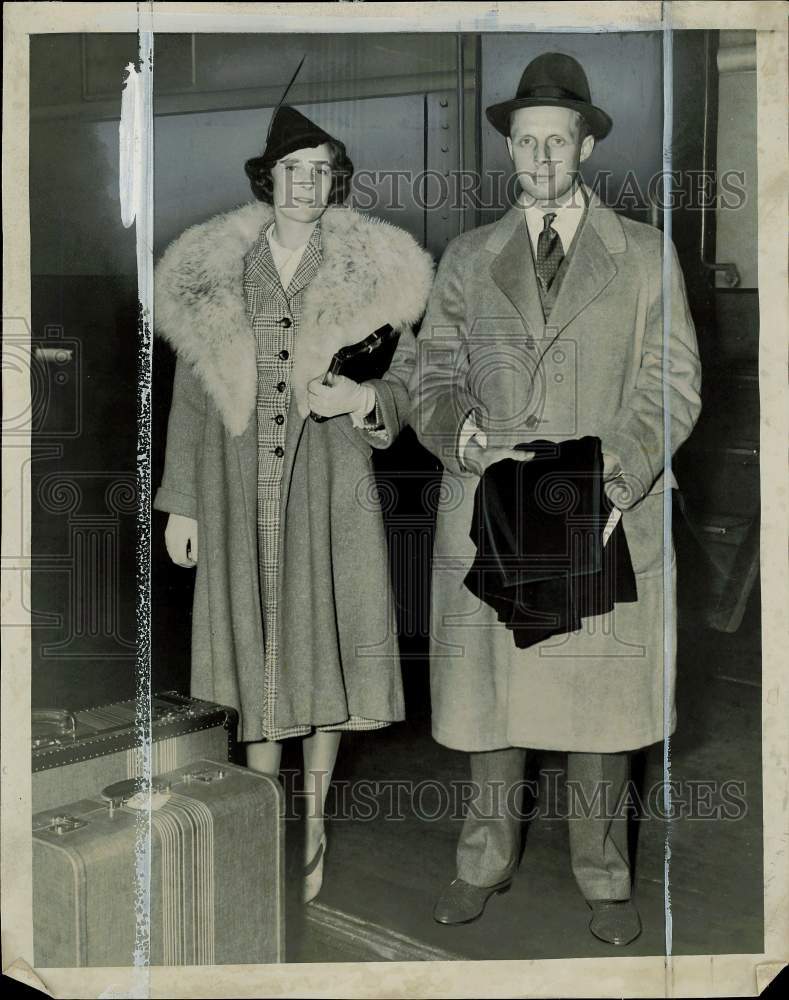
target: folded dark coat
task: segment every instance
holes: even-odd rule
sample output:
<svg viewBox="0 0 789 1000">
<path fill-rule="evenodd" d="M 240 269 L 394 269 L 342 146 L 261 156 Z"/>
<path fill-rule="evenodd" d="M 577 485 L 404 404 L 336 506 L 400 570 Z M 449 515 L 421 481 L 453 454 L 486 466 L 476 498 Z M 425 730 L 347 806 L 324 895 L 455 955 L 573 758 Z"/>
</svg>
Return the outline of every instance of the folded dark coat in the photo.
<svg viewBox="0 0 789 1000">
<path fill-rule="evenodd" d="M 583 618 L 612 611 L 614 603 L 634 602 L 637 598 L 633 569 L 620 520 L 605 545 L 602 537 L 613 506 L 603 490 L 603 461 L 599 437 L 588 436 L 559 443 L 538 440 L 520 446 L 536 453 L 532 461 L 503 460 L 488 467 L 476 489 L 470 535 L 478 553 L 464 581 L 469 590 L 497 612 L 499 621 L 512 631 L 517 648 L 526 648 L 552 636 L 579 630 Z"/>
</svg>

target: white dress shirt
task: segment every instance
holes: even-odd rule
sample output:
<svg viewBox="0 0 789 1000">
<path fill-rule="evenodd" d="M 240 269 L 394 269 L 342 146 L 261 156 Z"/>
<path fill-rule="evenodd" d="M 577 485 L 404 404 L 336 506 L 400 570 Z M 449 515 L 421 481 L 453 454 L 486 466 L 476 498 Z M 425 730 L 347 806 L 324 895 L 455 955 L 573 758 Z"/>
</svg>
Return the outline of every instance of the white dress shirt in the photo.
<svg viewBox="0 0 789 1000">
<path fill-rule="evenodd" d="M 310 238 L 311 233 L 302 245 L 294 249 L 288 248 L 279 243 L 274 236 L 274 223 L 266 230 L 266 236 L 273 259 L 284 291 L 287 289 L 298 267 Z"/>
<path fill-rule="evenodd" d="M 522 209 L 524 214 L 535 257 L 536 255 L 539 236 L 543 229 L 545 215 L 550 213 L 555 215 L 551 225 L 560 237 L 565 255 L 567 254 L 583 217 L 585 203 L 577 193 L 563 204 L 554 206 L 541 206 L 534 204 L 524 205 Z"/>
</svg>

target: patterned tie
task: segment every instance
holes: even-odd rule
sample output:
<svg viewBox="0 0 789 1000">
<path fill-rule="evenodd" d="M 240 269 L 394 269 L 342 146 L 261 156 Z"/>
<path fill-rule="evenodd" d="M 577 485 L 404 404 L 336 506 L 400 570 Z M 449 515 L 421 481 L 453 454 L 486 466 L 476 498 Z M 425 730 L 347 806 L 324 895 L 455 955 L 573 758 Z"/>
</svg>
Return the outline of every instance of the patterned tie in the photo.
<svg viewBox="0 0 789 1000">
<path fill-rule="evenodd" d="M 564 250 L 558 233 L 551 225 L 557 213 L 545 213 L 544 218 L 544 226 L 538 238 L 536 260 L 536 272 L 544 292 L 548 291 L 564 258 Z"/>
</svg>

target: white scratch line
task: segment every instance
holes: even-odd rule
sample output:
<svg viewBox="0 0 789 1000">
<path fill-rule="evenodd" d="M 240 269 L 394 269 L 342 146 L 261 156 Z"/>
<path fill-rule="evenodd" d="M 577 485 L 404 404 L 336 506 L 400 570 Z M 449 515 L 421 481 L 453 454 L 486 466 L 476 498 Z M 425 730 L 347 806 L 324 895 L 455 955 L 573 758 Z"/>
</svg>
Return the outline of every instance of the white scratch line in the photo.
<svg viewBox="0 0 789 1000">
<path fill-rule="evenodd" d="M 151 803 L 152 751 L 150 651 L 150 603 L 151 391 L 153 307 L 153 32 L 139 30 L 139 71 L 132 63 L 127 67 L 128 77 L 123 89 L 119 141 L 120 170 L 119 191 L 122 224 L 127 228 L 135 223 L 139 306 L 137 372 L 137 466 L 138 510 L 137 514 L 136 687 L 137 700 L 135 725 L 139 752 L 139 773 L 147 790 L 147 805 L 138 812 L 135 848 L 135 942 L 132 958 L 135 974 L 129 993 L 104 992 L 105 997 L 148 998 L 151 994 L 150 968 L 151 952 Z"/>
<path fill-rule="evenodd" d="M 672 491 L 668 486 L 663 492 L 663 670 L 664 744 L 663 753 L 664 789 L 664 811 L 667 818 L 664 851 L 664 905 L 666 993 L 673 993 L 672 978 L 672 952 L 673 930 L 670 875 L 671 859 L 671 748 L 670 727 L 672 703 L 670 678 L 673 669 L 674 641 L 676 618 L 673 598 L 672 533 Z M 671 478 L 672 466 L 671 438 L 670 349 L 671 321 L 671 288 L 673 264 L 670 190 L 664 190 L 662 268 L 663 273 L 662 290 L 663 328 L 662 379 L 664 450 L 664 475 L 667 485 Z M 663 4 L 664 21 L 663 28 L 663 170 L 666 187 L 670 188 L 673 153 L 673 43 L 671 5 L 669 1 Z"/>
</svg>

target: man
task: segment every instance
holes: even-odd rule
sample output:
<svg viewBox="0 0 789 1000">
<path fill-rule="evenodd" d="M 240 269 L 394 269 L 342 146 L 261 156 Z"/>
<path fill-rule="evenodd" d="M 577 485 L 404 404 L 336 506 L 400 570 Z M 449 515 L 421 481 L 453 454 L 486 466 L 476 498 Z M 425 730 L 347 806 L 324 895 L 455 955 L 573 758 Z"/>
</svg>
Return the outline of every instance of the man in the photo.
<svg viewBox="0 0 789 1000">
<path fill-rule="evenodd" d="M 592 103 L 585 72 L 572 57 L 550 53 L 535 59 L 524 72 L 515 99 L 486 109 L 489 120 L 505 138 L 522 191 L 502 220 L 456 238 L 444 253 L 418 341 L 418 360 L 412 382 L 412 423 L 420 441 L 444 463 L 444 505 L 438 514 L 433 571 L 431 691 L 434 739 L 449 747 L 470 752 L 471 777 L 480 797 L 465 819 L 457 852 L 457 877 L 438 900 L 434 919 L 448 925 L 479 918 L 490 896 L 509 887 L 517 866 L 520 842 L 517 787 L 523 776 L 526 747 L 568 751 L 567 782 L 576 791 L 577 817 L 570 820 L 570 860 L 575 879 L 591 910 L 590 932 L 607 943 L 627 944 L 640 934 L 640 919 L 632 900 L 625 817 L 614 808 L 629 778 L 629 752 L 660 740 L 675 727 L 673 638 L 665 629 L 663 600 L 674 602 L 674 554 L 670 549 L 671 592 L 664 595 L 663 493 L 677 484 L 664 474 L 666 426 L 672 453 L 687 438 L 699 414 L 700 369 L 695 334 L 674 250 L 656 229 L 618 216 L 579 181 L 578 168 L 611 129 L 611 118 Z M 487 467 L 504 458 L 529 459 L 530 453 L 513 447 L 539 438 L 555 442 L 597 435 L 603 449 L 605 490 L 619 511 L 635 573 L 639 600 L 586 619 L 581 630 L 520 649 L 492 609 L 475 598 L 463 582 L 476 553 L 469 535 L 476 485 Z M 664 289 L 664 253 L 669 255 L 670 280 Z"/>
</svg>

